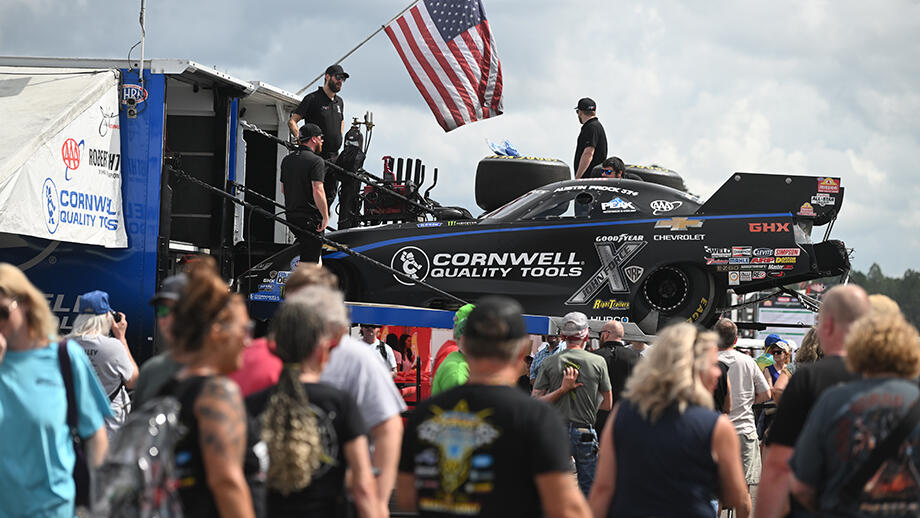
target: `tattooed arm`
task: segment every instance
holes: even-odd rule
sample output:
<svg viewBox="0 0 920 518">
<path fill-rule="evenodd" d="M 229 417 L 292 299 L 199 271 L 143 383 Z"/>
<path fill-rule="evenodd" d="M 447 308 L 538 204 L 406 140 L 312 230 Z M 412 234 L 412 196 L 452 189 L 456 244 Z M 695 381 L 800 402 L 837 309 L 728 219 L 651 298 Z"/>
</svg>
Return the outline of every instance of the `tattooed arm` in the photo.
<svg viewBox="0 0 920 518">
<path fill-rule="evenodd" d="M 209 488 L 214 496 L 221 517 L 253 518 L 254 514 L 251 496 L 243 474 L 243 459 L 246 441 L 246 431 L 245 410 L 238 386 L 232 381 L 224 377 L 213 377 L 207 381 L 195 402 L 195 413 L 199 428 L 199 439 Z"/>
</svg>

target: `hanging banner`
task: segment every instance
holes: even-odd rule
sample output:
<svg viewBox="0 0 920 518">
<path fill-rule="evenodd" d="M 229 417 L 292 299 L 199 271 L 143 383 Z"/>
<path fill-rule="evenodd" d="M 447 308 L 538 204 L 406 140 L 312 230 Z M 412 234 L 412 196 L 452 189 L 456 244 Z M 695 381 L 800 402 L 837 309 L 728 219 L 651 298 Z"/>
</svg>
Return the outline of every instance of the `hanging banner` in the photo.
<svg viewBox="0 0 920 518">
<path fill-rule="evenodd" d="M 110 248 L 124 248 L 128 246 L 122 207 L 122 173 L 119 118 L 119 90 L 117 76 L 111 71 L 97 71 L 94 76 L 84 71 L 78 74 L 62 70 L 60 75 L 51 75 L 47 73 L 29 76 L 19 72 L 15 78 L 22 82 L 15 95 L 0 95 L 0 118 L 21 132 L 17 149 L 11 149 L 0 164 L 0 231 L 62 241 L 99 245 Z M 49 90 L 48 82 L 56 78 L 55 89 Z M 5 77 L 0 69 L 0 80 Z"/>
</svg>

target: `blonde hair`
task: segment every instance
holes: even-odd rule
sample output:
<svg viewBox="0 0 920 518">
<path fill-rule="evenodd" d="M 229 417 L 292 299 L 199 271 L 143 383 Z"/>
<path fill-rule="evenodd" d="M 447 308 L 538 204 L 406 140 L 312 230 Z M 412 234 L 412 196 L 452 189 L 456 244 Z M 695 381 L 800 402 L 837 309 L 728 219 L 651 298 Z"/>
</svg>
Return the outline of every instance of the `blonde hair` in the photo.
<svg viewBox="0 0 920 518">
<path fill-rule="evenodd" d="M 43 293 L 36 288 L 19 268 L 7 263 L 0 263 L 0 292 L 10 298 L 18 299 L 21 308 L 25 309 L 26 323 L 31 338 L 36 339 L 48 338 L 56 341 L 58 324 Z"/>
<path fill-rule="evenodd" d="M 873 294 L 868 296 L 869 303 L 872 311 L 874 312 L 891 313 L 900 314 L 901 312 L 899 305 L 891 298 L 883 294 Z"/>
<path fill-rule="evenodd" d="M 105 336 L 110 333 L 114 320 L 110 313 L 105 313 L 98 315 L 84 313 L 77 316 L 74 321 L 70 337 L 86 335 L 101 335 Z"/>
<path fill-rule="evenodd" d="M 846 363 L 851 371 L 862 374 L 893 374 L 902 378 L 914 378 L 920 375 L 920 346 L 917 329 L 904 319 L 900 312 L 874 312 L 852 324 L 845 341 Z"/>
<path fill-rule="evenodd" d="M 796 365 L 811 363 L 823 358 L 824 354 L 817 335 L 817 328 L 812 326 L 806 334 L 802 341 L 801 345 L 796 353 L 795 360 Z"/>
<path fill-rule="evenodd" d="M 706 389 L 700 378 L 700 373 L 709 367 L 708 350 L 717 347 L 718 337 L 715 333 L 707 331 L 697 331 L 696 327 L 688 323 L 679 323 L 663 329 L 658 335 L 652 348 L 645 358 L 636 365 L 635 369 L 627 382 L 624 397 L 637 405 L 641 415 L 653 423 L 657 421 L 666 409 L 676 404 L 681 414 L 690 405 L 697 405 L 713 409 L 713 395 Z"/>
</svg>

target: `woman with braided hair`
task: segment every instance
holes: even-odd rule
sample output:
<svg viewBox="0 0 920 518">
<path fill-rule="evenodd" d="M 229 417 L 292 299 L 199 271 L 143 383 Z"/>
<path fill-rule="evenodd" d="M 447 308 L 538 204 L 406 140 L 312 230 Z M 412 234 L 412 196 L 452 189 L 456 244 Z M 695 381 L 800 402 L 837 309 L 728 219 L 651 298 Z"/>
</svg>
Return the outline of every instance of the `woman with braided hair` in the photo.
<svg viewBox="0 0 920 518">
<path fill-rule="evenodd" d="M 345 468 L 351 469 L 351 495 L 359 517 L 378 517 L 384 508 L 378 502 L 370 461 L 365 428 L 353 400 L 344 392 L 319 382 L 322 370 L 329 357 L 330 348 L 339 342 L 342 332 L 349 325 L 341 293 L 319 286 L 310 286 L 289 297 L 273 317 L 271 330 L 276 344 L 275 352 L 284 365 L 277 385 L 246 398 L 247 411 L 261 422 L 261 436 L 267 446 L 269 457 L 267 511 L 269 517 L 305 516 L 344 517 L 347 507 L 345 497 Z"/>
</svg>

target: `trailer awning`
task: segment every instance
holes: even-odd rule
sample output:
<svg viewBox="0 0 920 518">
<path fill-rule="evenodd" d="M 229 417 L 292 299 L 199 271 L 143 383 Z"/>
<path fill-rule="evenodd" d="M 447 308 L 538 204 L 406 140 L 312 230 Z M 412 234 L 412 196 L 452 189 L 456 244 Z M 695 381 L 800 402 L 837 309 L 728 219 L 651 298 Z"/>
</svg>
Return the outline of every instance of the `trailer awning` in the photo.
<svg viewBox="0 0 920 518">
<path fill-rule="evenodd" d="M 0 232 L 117 248 L 128 247 L 122 207 L 121 147 L 119 123 L 119 90 L 118 71 L 110 69 L 83 69 L 0 67 L 0 209 Z"/>
</svg>

